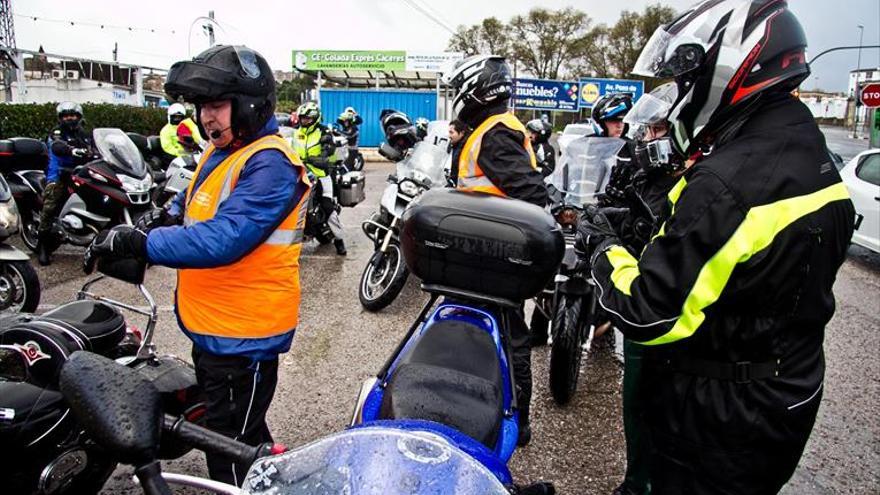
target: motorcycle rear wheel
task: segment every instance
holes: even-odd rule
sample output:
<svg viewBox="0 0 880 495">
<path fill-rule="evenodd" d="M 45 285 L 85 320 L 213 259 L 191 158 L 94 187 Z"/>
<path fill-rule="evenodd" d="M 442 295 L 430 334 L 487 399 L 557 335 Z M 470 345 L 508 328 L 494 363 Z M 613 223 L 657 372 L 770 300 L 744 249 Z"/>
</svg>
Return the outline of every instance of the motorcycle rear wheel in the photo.
<svg viewBox="0 0 880 495">
<path fill-rule="evenodd" d="M 359 286 L 359 300 L 365 309 L 372 312 L 376 312 L 386 307 L 395 300 L 402 290 L 409 275 L 408 269 L 404 263 L 400 247 L 397 243 L 393 242 L 388 245 L 388 250 L 377 265 L 373 262 L 374 258 L 379 255 L 379 251 L 375 252 L 373 256 L 364 269 Z"/>
<path fill-rule="evenodd" d="M 561 406 L 570 402 L 576 390 L 582 360 L 581 325 L 589 324 L 581 317 L 582 297 L 561 295 L 553 319 L 553 340 L 550 352 L 550 388 L 554 401 Z"/>
<path fill-rule="evenodd" d="M 39 305 L 41 289 L 39 280 L 35 268 L 27 261 L 1 261 L 0 266 L 0 312 L 24 312 L 33 313 Z"/>
<path fill-rule="evenodd" d="M 39 212 L 34 211 L 30 212 L 22 211 L 20 217 L 21 221 L 20 236 L 23 242 L 28 249 L 35 253 L 37 252 L 39 237 Z"/>
</svg>

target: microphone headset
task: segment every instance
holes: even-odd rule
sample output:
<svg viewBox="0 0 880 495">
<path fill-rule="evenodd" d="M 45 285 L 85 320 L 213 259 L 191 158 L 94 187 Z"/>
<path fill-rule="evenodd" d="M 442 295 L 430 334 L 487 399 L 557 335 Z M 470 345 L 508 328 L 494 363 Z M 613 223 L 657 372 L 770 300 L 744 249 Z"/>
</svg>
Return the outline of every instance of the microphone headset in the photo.
<svg viewBox="0 0 880 495">
<path fill-rule="evenodd" d="M 232 128 L 229 126 L 225 128 L 220 130 L 213 130 L 209 132 L 209 134 L 210 138 L 215 140 L 220 138 L 223 132 Z"/>
</svg>

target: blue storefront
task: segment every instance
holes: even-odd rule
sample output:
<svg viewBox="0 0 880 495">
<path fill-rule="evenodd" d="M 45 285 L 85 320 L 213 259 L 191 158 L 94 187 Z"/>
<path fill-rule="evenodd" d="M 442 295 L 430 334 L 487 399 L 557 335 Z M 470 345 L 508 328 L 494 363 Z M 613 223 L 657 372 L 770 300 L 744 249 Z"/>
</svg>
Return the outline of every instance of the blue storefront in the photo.
<svg viewBox="0 0 880 495">
<path fill-rule="evenodd" d="M 433 91 L 415 91 L 393 90 L 382 91 L 372 90 L 330 89 L 320 89 L 320 96 L 321 107 L 325 124 L 333 123 L 346 107 L 352 106 L 364 120 L 360 130 L 360 146 L 367 147 L 377 147 L 384 139 L 379 123 L 379 115 L 383 109 L 392 109 L 404 112 L 414 121 L 421 116 L 434 121 L 437 117 L 437 94 Z"/>
</svg>

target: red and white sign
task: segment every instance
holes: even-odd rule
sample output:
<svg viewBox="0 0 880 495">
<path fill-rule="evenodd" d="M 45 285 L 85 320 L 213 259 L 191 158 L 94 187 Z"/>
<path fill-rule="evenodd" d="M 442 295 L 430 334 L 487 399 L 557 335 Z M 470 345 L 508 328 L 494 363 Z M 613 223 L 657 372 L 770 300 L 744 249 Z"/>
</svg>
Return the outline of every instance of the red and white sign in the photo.
<svg viewBox="0 0 880 495">
<path fill-rule="evenodd" d="M 864 86 L 861 91 L 860 96 L 863 105 L 870 108 L 875 108 L 880 107 L 880 83 L 872 83 Z"/>
</svg>

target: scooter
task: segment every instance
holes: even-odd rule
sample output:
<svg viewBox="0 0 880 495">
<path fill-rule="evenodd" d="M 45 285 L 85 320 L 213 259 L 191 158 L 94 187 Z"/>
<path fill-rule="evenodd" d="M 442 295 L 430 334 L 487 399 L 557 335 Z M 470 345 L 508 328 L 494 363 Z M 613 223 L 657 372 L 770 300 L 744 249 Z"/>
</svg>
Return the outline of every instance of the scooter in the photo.
<svg viewBox="0 0 880 495">
<path fill-rule="evenodd" d="M 507 342 L 505 308 L 519 308 L 518 298 L 535 295 L 553 274 L 562 255 L 563 240 L 552 218 L 539 207 L 510 199 L 448 190 L 430 190 L 404 214 L 402 236 L 405 259 L 411 271 L 423 279 L 423 287 L 432 297 L 377 376 L 364 382 L 349 428 L 288 452 L 278 445 L 248 446 L 162 413 L 156 405 L 158 398 L 148 382 L 103 357 L 77 352 L 61 371 L 61 390 L 75 413 L 105 448 L 136 467 L 135 473 L 146 494 L 171 494 L 168 483 L 191 486 L 226 494 L 260 494 L 343 493 L 352 495 L 398 493 L 421 495 L 444 493 L 492 495 L 556 493 L 549 482 L 522 488 L 514 485 L 507 463 L 516 448 L 518 416 Z M 163 473 L 152 451 L 159 439 L 169 437 L 183 439 L 201 450 L 229 455 L 236 461 L 252 465 L 241 489 L 191 476 Z M 128 414 L 132 428 L 124 431 L 114 426 L 121 415 Z M 440 297 L 447 298 L 431 312 Z"/>
<path fill-rule="evenodd" d="M 409 274 L 402 257 L 399 241 L 399 231 L 403 213 L 423 192 L 435 187 L 442 187 L 446 183 L 444 167 L 449 157 L 447 144 L 448 139 L 419 141 L 397 164 L 396 174 L 390 175 L 377 212 L 362 224 L 363 233 L 373 242 L 374 252 L 364 269 L 359 286 L 359 299 L 363 307 L 369 311 L 379 311 L 392 303 L 403 289 Z M 385 155 L 396 156 L 389 151 Z M 448 123 L 442 130 L 448 129 Z M 383 147 L 389 146 L 383 142 Z"/>
<path fill-rule="evenodd" d="M 184 146 L 188 153 L 182 155 L 174 158 L 170 163 L 165 172 L 165 179 L 157 188 L 153 198 L 155 203 L 160 206 L 164 205 L 182 191 L 187 189 L 195 174 L 196 169 L 203 153 L 204 149 L 189 138 L 189 142 L 185 143 Z"/>
<path fill-rule="evenodd" d="M 118 224 L 132 224 L 143 214 L 151 209 L 151 194 L 155 185 L 140 153 L 129 137 L 119 129 L 101 128 L 93 130 L 93 134 L 98 154 L 94 159 L 72 171 L 69 187 L 72 193 L 60 212 L 54 230 L 57 244 L 68 243 L 80 246 L 87 246 L 98 232 Z M 45 181 L 42 170 L 32 170 L 25 173 L 13 175 L 20 178 L 12 188 L 26 192 L 29 187 L 33 191 L 19 204 L 24 223 L 23 227 L 28 233 L 21 235 L 29 249 L 36 251 L 40 212 L 42 208 L 42 188 Z"/>
<path fill-rule="evenodd" d="M 6 241 L 21 229 L 20 217 L 10 189 L 4 178 L 0 175 L 0 313 L 33 312 L 37 309 L 40 299 L 41 288 L 38 276 L 36 271 L 29 261 L 29 256 Z"/>
<path fill-rule="evenodd" d="M 161 410 L 199 422 L 204 413 L 205 405 L 192 366 L 173 356 L 158 354 L 152 341 L 158 316 L 157 306 L 143 283 L 143 267 L 102 266 L 99 262 L 99 270 L 105 273 L 86 282 L 77 294 L 77 299 L 38 316 L 19 314 L 0 318 L 0 446 L 0 476 L 4 481 L 3 493 L 48 495 L 63 494 L 75 495 L 99 492 L 119 460 L 99 446 L 96 439 L 83 431 L 84 423 L 78 421 L 59 391 L 58 373 L 72 354 L 78 351 L 89 351 L 113 360 L 150 383 L 161 395 Z M 147 309 L 127 304 L 97 293 L 92 289 L 109 277 L 136 284 L 147 305 Z M 166 459 L 179 458 L 191 449 L 188 445 L 166 439 L 157 450 L 157 456 Z M 143 331 L 123 317 L 121 309 L 145 316 L 148 320 Z M 127 424 L 127 414 L 117 419 L 117 425 Z"/>
<path fill-rule="evenodd" d="M 593 321 L 596 310 L 595 286 L 587 271 L 578 260 L 574 248 L 577 226 L 586 205 L 596 201 L 596 192 L 602 181 L 606 170 L 612 167 L 625 141 L 615 138 L 584 137 L 571 142 L 567 147 L 560 163 L 546 181 L 552 204 L 550 209 L 563 231 L 566 247 L 565 256 L 552 283 L 536 298 L 530 327 L 532 332 L 547 334 L 547 326 L 550 325 L 551 342 L 549 376 L 551 394 L 557 404 L 564 405 L 570 401 L 576 391 L 582 363 L 590 353 L 597 322 Z"/>
<path fill-rule="evenodd" d="M 6 181 L 10 189 L 20 215 L 21 223 L 19 231 L 23 243 L 32 251 L 36 251 L 38 240 L 39 218 L 43 203 L 42 198 L 42 192 L 45 185 L 45 172 L 49 159 L 48 150 L 44 142 L 30 138 L 19 137 L 0 140 L 0 173 Z"/>
</svg>

